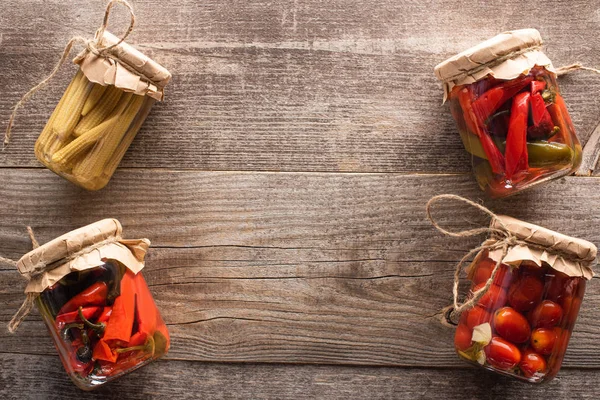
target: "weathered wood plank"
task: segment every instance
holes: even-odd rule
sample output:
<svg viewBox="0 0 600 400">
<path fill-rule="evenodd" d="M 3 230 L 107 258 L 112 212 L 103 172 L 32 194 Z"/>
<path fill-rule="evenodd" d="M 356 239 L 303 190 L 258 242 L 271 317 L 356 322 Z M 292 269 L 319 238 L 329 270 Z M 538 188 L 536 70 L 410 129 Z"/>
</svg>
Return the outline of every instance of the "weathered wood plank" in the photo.
<svg viewBox="0 0 600 400">
<path fill-rule="evenodd" d="M 175 398 L 230 399 L 388 399 L 394 398 L 419 399 L 443 398 L 451 400 L 508 398 L 531 399 L 549 398 L 554 399 L 596 399 L 597 395 L 590 384 L 597 378 L 597 370 L 583 370 L 563 369 L 557 378 L 545 385 L 530 385 L 470 368 L 448 370 L 444 369 L 423 369 L 356 367 L 340 367 L 305 365 L 227 364 L 174 361 L 158 361 L 91 393 L 82 392 L 70 382 L 57 357 L 11 355 L 1 354 L 0 359 L 0 395 L 4 399 L 39 398 L 52 399 L 123 399 Z"/>
<path fill-rule="evenodd" d="M 174 338 L 170 357 L 184 360 L 287 362 L 422 366 L 455 366 L 459 364 L 452 350 L 452 332 L 440 326 L 433 315 L 450 301 L 453 264 L 482 238 L 465 240 L 447 239 L 436 233 L 425 218 L 423 206 L 431 194 L 451 192 L 475 198 L 480 194 L 468 176 L 439 176 L 380 174 L 316 174 L 171 172 L 159 170 L 131 170 L 118 172 L 113 185 L 97 193 L 84 192 L 43 170 L 0 170 L 0 208 L 0 253 L 14 257 L 29 250 L 23 224 L 32 224 L 42 242 L 74 228 L 110 215 L 123 221 L 127 237 L 148 236 L 156 247 L 150 252 L 146 274 Z M 520 195 L 512 201 L 486 202 L 494 209 L 598 242 L 598 178 L 568 178 Z M 0 270 L 0 321 L 0 352 L 50 354 L 54 352 L 39 317 L 32 316 L 24 325 L 20 337 L 10 337 L 2 328 L 20 303 L 20 278 L 11 268 Z M 596 347 L 600 305 L 597 287 L 590 285 L 567 359 L 567 366 L 600 367 L 600 353 Z M 447 214 L 440 219 L 457 227 L 477 218 L 476 214 L 459 203 L 443 207 Z"/>
<path fill-rule="evenodd" d="M 216 170 L 387 172 L 467 172 L 471 168 L 447 109 L 440 106 L 441 89 L 432 72 L 436 63 L 467 47 L 507 29 L 530 26 L 539 28 L 548 44 L 547 53 L 559 65 L 579 61 L 593 66 L 600 57 L 599 49 L 590 45 L 589 37 L 597 25 L 597 4 L 587 1 L 548 1 L 543 8 L 533 2 L 511 0 L 502 2 L 422 1 L 417 2 L 379 1 L 304 1 L 281 0 L 267 3 L 235 0 L 195 2 L 176 0 L 165 5 L 150 1 L 135 1 L 139 21 L 131 41 L 152 54 L 175 73 L 164 104 L 157 105 L 123 162 L 123 167 L 186 168 Z M 60 1 L 38 1 L 6 8 L 0 17 L 0 69 L 6 77 L 0 83 L 0 127 L 4 127 L 12 107 L 19 97 L 50 71 L 68 39 L 74 35 L 91 34 L 99 24 L 103 11 L 97 1 L 81 0 L 74 9 Z M 32 150 L 35 139 L 74 70 L 66 67 L 46 91 L 38 94 L 18 117 L 13 145 L 0 155 L 0 167 L 39 167 Z M 582 72 L 563 79 L 562 86 L 575 124 L 584 143 L 597 121 L 599 80 Z M 123 13 L 117 13 L 117 21 L 126 22 Z M 513 12 L 529 8 L 536 12 Z"/>
</svg>

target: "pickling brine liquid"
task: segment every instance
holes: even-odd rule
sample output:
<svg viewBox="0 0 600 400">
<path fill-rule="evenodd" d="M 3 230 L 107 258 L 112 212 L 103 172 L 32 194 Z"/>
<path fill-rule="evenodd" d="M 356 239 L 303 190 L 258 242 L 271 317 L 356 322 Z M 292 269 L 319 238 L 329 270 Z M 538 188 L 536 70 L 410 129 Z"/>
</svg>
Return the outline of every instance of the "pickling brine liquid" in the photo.
<svg viewBox="0 0 600 400">
<path fill-rule="evenodd" d="M 510 80 L 499 80 L 489 77 L 467 85 L 454 86 L 449 96 L 451 112 L 457 123 L 461 139 L 472 160 L 474 174 L 480 187 L 492 197 L 505 197 L 538 183 L 572 173 L 578 168 L 581 162 L 582 150 L 563 99 L 556 83 L 555 74 L 542 67 L 535 67 L 529 73 Z"/>
<path fill-rule="evenodd" d="M 560 369 L 584 294 L 586 283 L 585 279 L 578 277 L 570 277 L 544 264 L 541 268 L 531 261 L 523 261 L 517 269 L 504 264 L 500 266 L 490 288 L 478 302 L 476 306 L 462 314 L 455 335 L 455 348 L 460 357 L 470 362 L 487 369 L 533 383 L 538 383 L 552 379 Z M 492 260 L 484 257 L 470 270 L 471 288 L 471 295 L 486 284 L 491 275 L 496 263 Z M 491 335 L 482 341 L 475 332 L 485 332 L 488 328 Z"/>
</svg>

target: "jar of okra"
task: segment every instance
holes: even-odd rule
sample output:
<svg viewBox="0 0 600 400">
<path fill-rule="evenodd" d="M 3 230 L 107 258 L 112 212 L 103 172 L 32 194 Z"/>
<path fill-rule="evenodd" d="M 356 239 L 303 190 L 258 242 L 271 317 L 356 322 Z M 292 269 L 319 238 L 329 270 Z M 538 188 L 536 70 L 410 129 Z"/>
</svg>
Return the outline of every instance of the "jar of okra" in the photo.
<svg viewBox="0 0 600 400">
<path fill-rule="evenodd" d="M 542 38 L 536 29 L 523 29 L 503 33 L 444 61 L 435 67 L 435 74 L 444 84 L 444 101 L 448 101 L 451 112 L 456 122 L 461 140 L 472 161 L 473 172 L 480 187 L 492 197 L 506 197 L 536 184 L 573 173 L 581 164 L 582 150 L 564 101 L 557 85 L 555 71 L 550 60 L 541 50 Z"/>
</svg>

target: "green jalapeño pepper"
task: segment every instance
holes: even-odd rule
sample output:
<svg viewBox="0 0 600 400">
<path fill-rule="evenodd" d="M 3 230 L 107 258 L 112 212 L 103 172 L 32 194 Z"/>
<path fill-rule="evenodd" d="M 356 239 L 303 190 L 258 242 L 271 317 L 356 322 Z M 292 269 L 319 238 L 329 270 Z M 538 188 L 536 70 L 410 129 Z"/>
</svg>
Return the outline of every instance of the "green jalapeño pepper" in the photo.
<svg viewBox="0 0 600 400">
<path fill-rule="evenodd" d="M 540 141 L 527 142 L 527 149 L 530 167 L 538 168 L 555 165 L 565 165 L 570 163 L 573 158 L 573 152 L 568 145 L 556 142 L 550 142 L 539 140 Z M 477 137 L 469 132 L 459 132 L 466 150 L 471 154 L 479 158 L 487 159 L 482 147 Z M 505 142 L 498 142 L 497 145 L 501 152 L 504 152 Z"/>
</svg>

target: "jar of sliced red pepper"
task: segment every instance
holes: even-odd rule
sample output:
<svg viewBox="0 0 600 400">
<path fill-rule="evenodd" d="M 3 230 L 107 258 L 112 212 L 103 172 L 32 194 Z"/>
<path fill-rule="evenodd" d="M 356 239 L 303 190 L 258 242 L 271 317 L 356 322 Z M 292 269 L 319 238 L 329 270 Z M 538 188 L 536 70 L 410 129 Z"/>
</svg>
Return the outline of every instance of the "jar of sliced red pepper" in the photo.
<svg viewBox="0 0 600 400">
<path fill-rule="evenodd" d="M 35 302 L 48 328 L 66 370 L 75 384 L 82 389 L 89 390 L 142 366 L 163 355 L 168 351 L 170 340 L 168 331 L 141 272 L 149 243 L 148 239 L 126 240 L 121 239 L 121 225 L 117 220 L 107 219 L 71 232 L 49 242 L 27 254 L 18 263 L 19 270 L 29 281 L 26 292 L 36 298 Z"/>
<path fill-rule="evenodd" d="M 462 313 L 455 334 L 455 348 L 461 358 L 486 369 L 533 383 L 540 383 L 550 380 L 559 372 L 584 294 L 587 280 L 593 277 L 591 266 L 595 261 L 597 249 L 592 243 L 579 239 L 566 236 L 550 230 L 505 216 L 497 216 L 492 222 L 492 230 L 506 230 L 520 242 L 508 247 L 505 255 L 501 248 L 482 250 L 468 269 L 468 275 L 471 282 L 470 296 L 474 296 L 491 280 L 491 286 L 472 308 Z M 493 238 L 483 246 L 493 245 Z M 498 269 L 493 273 L 498 262 Z"/>
<path fill-rule="evenodd" d="M 536 29 L 523 29 L 500 34 L 441 63 L 435 67 L 435 74 L 444 83 L 444 101 L 448 100 L 451 112 L 457 124 L 461 139 L 472 160 L 474 174 L 480 187 L 495 198 L 511 195 L 538 183 L 573 173 L 580 166 L 582 150 L 564 101 L 557 85 L 555 71 L 551 62 L 541 50 L 542 38 Z"/>
</svg>

